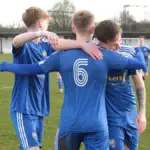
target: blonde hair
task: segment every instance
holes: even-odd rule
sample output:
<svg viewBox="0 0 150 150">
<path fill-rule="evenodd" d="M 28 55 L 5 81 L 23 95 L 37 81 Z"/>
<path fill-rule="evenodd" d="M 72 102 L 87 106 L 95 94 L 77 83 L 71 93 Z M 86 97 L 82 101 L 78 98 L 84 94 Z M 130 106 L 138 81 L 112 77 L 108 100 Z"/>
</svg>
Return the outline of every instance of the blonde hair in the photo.
<svg viewBox="0 0 150 150">
<path fill-rule="evenodd" d="M 90 24 L 91 25 L 93 22 L 94 24 L 94 18 L 95 18 L 93 14 L 89 11 L 85 10 L 81 10 L 81 11 L 76 12 L 73 16 L 72 20 L 73 24 L 79 32 L 88 32 L 88 28 Z"/>
</svg>

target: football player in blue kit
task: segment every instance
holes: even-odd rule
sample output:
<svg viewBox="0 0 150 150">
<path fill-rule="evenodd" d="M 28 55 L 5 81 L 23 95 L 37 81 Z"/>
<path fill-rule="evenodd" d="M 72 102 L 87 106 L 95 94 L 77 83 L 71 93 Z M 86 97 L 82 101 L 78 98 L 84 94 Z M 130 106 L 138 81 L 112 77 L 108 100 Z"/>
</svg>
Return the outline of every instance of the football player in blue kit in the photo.
<svg viewBox="0 0 150 150">
<path fill-rule="evenodd" d="M 135 150 L 139 149 L 138 148 L 139 138 L 139 134 L 143 133 L 146 127 L 146 99 L 145 86 L 141 75 L 137 70 L 129 69 L 131 70 L 125 69 L 118 70 L 114 69 L 116 70 L 110 70 L 108 73 L 107 83 L 106 90 L 106 104 L 108 120 L 109 131 L 110 141 L 110 149 L 113 150 L 124 150 L 124 145 L 126 145 L 126 149 Z M 131 47 L 127 45 L 123 44 L 120 44 L 120 42 L 113 41 L 109 40 L 109 36 L 110 37 L 114 34 L 117 27 L 116 23 L 110 20 L 105 20 L 100 23 L 99 27 L 100 29 L 98 34 L 100 42 L 100 47 L 107 49 L 113 49 L 113 50 L 118 52 L 122 55 L 126 57 L 131 58 L 135 57 L 135 50 Z M 132 85 L 130 81 L 130 75 L 132 75 L 134 82 L 136 90 L 136 92 L 139 104 L 139 113 L 137 116 L 136 107 L 136 99 L 135 95 L 133 91 Z M 121 39 L 121 34 L 115 39 Z"/>
<path fill-rule="evenodd" d="M 62 78 L 59 72 L 56 73 L 57 82 L 59 90 L 59 93 L 62 94 L 63 94 L 63 83 Z M 64 39 L 64 37 L 62 36 L 58 37 L 61 39 Z"/>
<path fill-rule="evenodd" d="M 147 45 L 145 45 L 145 37 L 144 36 L 140 36 L 139 39 L 139 46 L 141 49 L 143 53 L 145 60 L 146 66 L 144 70 L 143 68 L 143 79 L 144 79 L 148 77 L 148 65 L 150 57 L 150 47 Z"/>
<path fill-rule="evenodd" d="M 56 73 L 58 87 L 59 89 L 59 93 L 62 94 L 63 92 L 63 83 L 62 78 L 59 72 Z"/>
<path fill-rule="evenodd" d="M 10 107 L 10 111 L 13 124 L 20 142 L 20 150 L 39 150 L 42 145 L 42 141 L 44 125 L 44 117 L 49 115 L 50 110 L 49 91 L 49 74 L 45 74 L 34 76 L 22 76 L 15 74 L 15 81 L 13 90 L 12 95 L 12 99 Z M 17 35 L 13 40 L 13 49 L 12 49 L 14 64 L 31 64 L 36 63 L 42 60 L 46 57 L 52 54 L 54 51 L 49 41 L 55 44 L 59 41 L 58 47 L 64 49 L 70 49 L 69 45 L 73 45 L 75 49 L 75 47 L 81 47 L 83 46 L 86 50 L 90 50 L 87 45 L 87 43 L 84 44 L 78 41 L 66 40 L 59 40 L 57 34 L 50 32 L 46 31 L 48 26 L 49 16 L 46 12 L 39 8 L 35 7 L 30 7 L 22 14 L 22 19 L 25 24 L 27 28 L 28 32 Z M 96 51 L 96 57 L 100 57 L 98 48 L 93 51 L 92 46 L 91 50 L 92 50 L 89 54 L 95 57 L 92 52 Z"/>
<path fill-rule="evenodd" d="M 73 49 L 69 51 L 57 52 L 54 53 L 46 59 L 35 64 L 14 64 L 3 62 L 0 66 L 0 71 L 8 71 L 13 72 L 17 74 L 23 75 L 27 75 L 42 74 L 54 71 L 57 71 L 61 73 L 64 84 L 65 91 L 64 100 L 64 104 L 63 104 L 60 118 L 59 129 L 56 144 L 57 148 L 61 150 L 78 150 L 82 141 L 85 145 L 85 150 L 109 150 L 109 136 L 108 131 L 106 110 L 105 103 L 105 94 L 108 71 L 110 69 L 131 69 L 135 68 L 139 69 L 144 66 L 144 58 L 140 50 L 137 47 L 136 52 L 136 58 L 128 58 L 124 57 L 117 53 L 111 50 L 107 50 L 101 49 L 100 50 L 103 55 L 103 60 L 95 60 L 90 57 L 79 49 Z M 77 40 L 84 41 L 91 41 L 93 33 L 95 28 L 94 21 L 94 17 L 92 13 L 88 11 L 79 11 L 74 14 L 73 19 L 73 30 L 76 34 Z M 114 41 L 121 41 L 117 38 L 121 31 L 120 27 L 116 25 L 116 29 L 113 35 L 108 39 Z M 99 41 L 100 38 L 99 33 L 101 29 L 99 23 L 96 28 L 96 34 Z"/>
</svg>

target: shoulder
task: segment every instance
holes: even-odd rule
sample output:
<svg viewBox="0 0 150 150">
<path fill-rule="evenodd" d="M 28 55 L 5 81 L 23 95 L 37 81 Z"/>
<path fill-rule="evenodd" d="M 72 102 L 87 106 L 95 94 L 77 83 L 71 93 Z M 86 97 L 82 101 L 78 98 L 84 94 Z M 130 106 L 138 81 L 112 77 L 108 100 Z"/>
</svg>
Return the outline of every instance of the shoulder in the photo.
<svg viewBox="0 0 150 150">
<path fill-rule="evenodd" d="M 76 54 L 83 53 L 84 53 L 82 49 L 79 48 L 76 48 L 72 49 L 62 50 L 59 52 L 67 54 L 72 53 Z"/>
<path fill-rule="evenodd" d="M 107 60 L 115 58 L 121 55 L 120 54 L 120 53 L 117 52 L 110 49 L 106 49 L 108 50 L 100 48 L 99 49 L 103 55 L 104 61 L 106 59 Z"/>
<path fill-rule="evenodd" d="M 66 50 L 56 51 L 53 53 L 51 54 L 55 55 L 58 54 L 56 55 L 60 54 L 59 55 L 64 58 L 69 57 L 67 58 L 77 56 L 82 56 L 86 54 L 87 53 L 82 52 L 84 51 L 80 49 L 68 49 Z"/>
<path fill-rule="evenodd" d="M 145 45 L 145 48 L 149 49 L 150 47 L 147 45 Z"/>
<path fill-rule="evenodd" d="M 135 51 L 133 47 L 125 44 L 121 44 L 120 49 L 121 50 L 134 51 Z"/>
<path fill-rule="evenodd" d="M 120 52 L 119 53 L 126 56 L 130 56 L 134 57 L 135 55 L 135 49 L 134 48 L 130 46 L 125 44 L 121 44 L 120 48 Z"/>
</svg>

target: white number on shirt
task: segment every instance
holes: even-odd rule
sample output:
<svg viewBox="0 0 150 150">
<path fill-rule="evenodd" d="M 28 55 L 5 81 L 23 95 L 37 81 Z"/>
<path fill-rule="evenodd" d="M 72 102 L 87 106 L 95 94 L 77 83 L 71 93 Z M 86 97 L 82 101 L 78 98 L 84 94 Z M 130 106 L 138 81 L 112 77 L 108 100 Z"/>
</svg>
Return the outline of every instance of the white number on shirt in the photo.
<svg viewBox="0 0 150 150">
<path fill-rule="evenodd" d="M 83 68 L 81 67 L 89 65 L 88 64 L 88 59 L 80 58 L 82 59 L 77 59 L 74 63 L 73 69 L 74 73 L 74 80 L 76 84 L 77 85 L 81 87 L 85 86 L 87 84 L 88 80 L 88 75 L 87 71 Z"/>
</svg>

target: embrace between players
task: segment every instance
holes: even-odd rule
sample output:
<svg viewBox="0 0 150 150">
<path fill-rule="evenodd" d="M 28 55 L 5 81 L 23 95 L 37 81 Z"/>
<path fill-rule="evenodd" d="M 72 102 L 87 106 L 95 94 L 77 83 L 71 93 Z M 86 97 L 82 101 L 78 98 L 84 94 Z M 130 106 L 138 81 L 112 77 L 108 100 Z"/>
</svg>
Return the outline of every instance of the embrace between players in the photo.
<svg viewBox="0 0 150 150">
<path fill-rule="evenodd" d="M 133 150 L 138 150 L 139 136 L 146 129 L 146 95 L 144 82 L 141 75 L 137 70 L 145 68 L 145 61 L 142 53 L 139 47 L 134 49 L 127 45 L 121 43 L 121 38 L 122 30 L 117 24 L 110 20 L 106 20 L 99 22 L 95 27 L 94 15 L 90 12 L 85 10 L 76 12 L 73 16 L 72 21 L 72 30 L 76 35 L 76 40 L 70 40 L 60 39 L 55 33 L 47 31 L 49 16 L 46 12 L 39 8 L 35 7 L 30 7 L 23 13 L 22 18 L 29 32 L 18 35 L 13 39 L 13 45 L 12 50 L 14 63 L 4 62 L 0 63 L 0 71 L 6 71 L 15 73 L 15 82 L 13 90 L 10 110 L 12 121 L 20 143 L 20 150 L 39 150 L 42 146 L 42 142 L 44 126 L 44 118 L 49 115 L 50 110 L 49 83 L 49 72 L 60 72 L 64 85 L 64 102 L 62 107 L 58 129 L 55 141 L 55 150 L 79 150 L 81 143 L 84 143 L 86 150 L 122 150 L 126 149 Z M 136 112 L 136 98 L 130 80 L 130 75 L 132 75 L 135 84 L 137 97 L 139 104 L 139 113 Z M 91 43 L 94 32 L 99 42 L 98 46 Z"/>
</svg>

